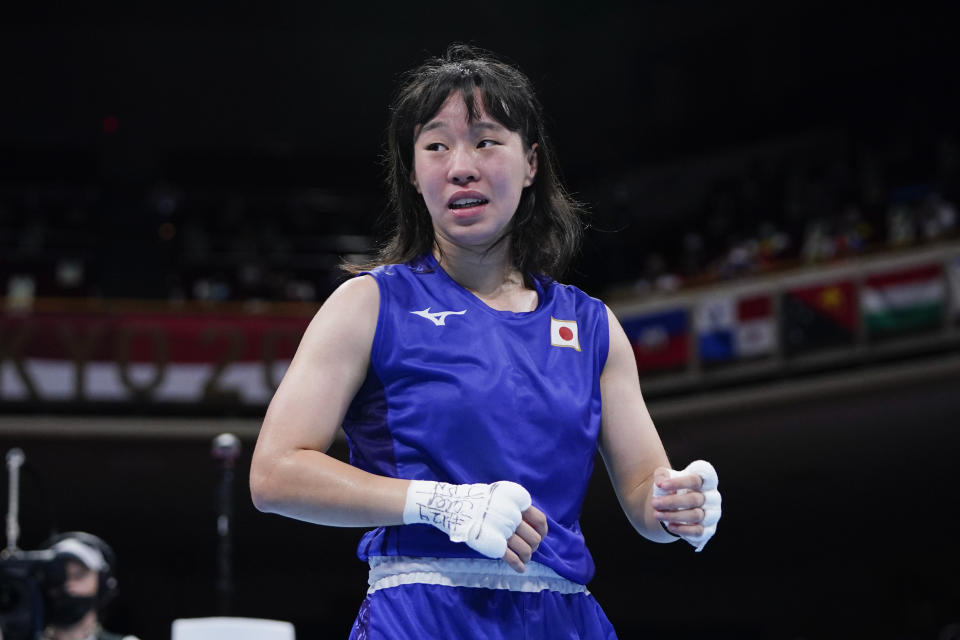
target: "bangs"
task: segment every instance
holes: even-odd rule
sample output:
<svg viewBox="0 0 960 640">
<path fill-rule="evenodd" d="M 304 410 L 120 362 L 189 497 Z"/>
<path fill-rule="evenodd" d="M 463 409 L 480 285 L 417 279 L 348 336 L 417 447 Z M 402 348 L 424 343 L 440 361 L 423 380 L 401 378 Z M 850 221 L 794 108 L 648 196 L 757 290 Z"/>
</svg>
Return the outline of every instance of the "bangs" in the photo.
<svg viewBox="0 0 960 640">
<path fill-rule="evenodd" d="M 530 88 L 522 81 L 518 87 L 517 77 L 506 77 L 492 68 L 469 63 L 447 63 L 431 70 L 431 76 L 414 89 L 414 93 L 406 103 L 412 108 L 406 119 L 409 124 L 410 133 L 427 123 L 438 113 L 450 95 L 458 91 L 468 111 L 468 121 L 472 123 L 480 118 L 483 108 L 487 114 L 509 130 L 519 133 L 525 145 L 529 147 L 535 140 L 536 105 Z"/>
</svg>

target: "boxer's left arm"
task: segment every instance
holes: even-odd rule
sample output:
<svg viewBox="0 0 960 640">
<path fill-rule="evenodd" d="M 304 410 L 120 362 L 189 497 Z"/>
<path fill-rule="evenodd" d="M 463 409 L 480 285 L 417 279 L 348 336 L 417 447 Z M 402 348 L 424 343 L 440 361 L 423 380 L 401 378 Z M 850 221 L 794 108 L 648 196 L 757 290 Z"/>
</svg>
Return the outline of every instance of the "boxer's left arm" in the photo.
<svg viewBox="0 0 960 640">
<path fill-rule="evenodd" d="M 608 356 L 601 376 L 602 420 L 600 439 L 600 450 L 619 501 L 632 525 L 644 537 L 657 542 L 671 542 L 678 539 L 662 528 L 652 503 L 654 473 L 658 468 L 670 466 L 663 446 L 646 406 L 641 392 L 635 357 L 631 346 L 621 326 L 608 308 L 609 346 Z"/>
</svg>

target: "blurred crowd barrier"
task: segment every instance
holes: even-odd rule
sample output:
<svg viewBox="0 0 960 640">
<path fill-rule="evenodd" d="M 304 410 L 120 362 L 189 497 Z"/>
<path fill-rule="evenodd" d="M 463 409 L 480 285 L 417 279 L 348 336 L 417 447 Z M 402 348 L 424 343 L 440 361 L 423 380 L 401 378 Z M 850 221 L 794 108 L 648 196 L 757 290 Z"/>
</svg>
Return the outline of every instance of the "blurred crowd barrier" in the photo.
<svg viewBox="0 0 960 640">
<path fill-rule="evenodd" d="M 210 310 L 198 305 L 169 305 L 127 301 L 35 300 L 25 309 L 9 296 L 0 319 L 0 400 L 11 403 L 76 406 L 119 405 L 144 402 L 187 407 L 202 405 L 262 408 L 269 401 L 289 363 L 314 310 L 294 305 L 273 305 L 254 311 L 238 305 Z"/>
<path fill-rule="evenodd" d="M 960 242 L 953 241 L 696 288 L 612 305 L 633 345 L 646 393 L 667 393 L 925 354 L 953 348 L 960 344 Z M 210 307 L 197 303 L 31 299 L 29 306 L 8 295 L 0 320 L 0 401 L 49 407 L 59 403 L 66 408 L 143 403 L 191 408 L 232 406 L 260 410 L 270 399 L 284 373 L 316 306 L 300 303 L 251 306 L 228 303 Z"/>
<path fill-rule="evenodd" d="M 940 352 L 960 345 L 960 242 L 954 241 L 936 245 L 856 258 L 682 291 L 634 302 L 624 300 L 613 306 L 633 346 L 647 393 L 671 392 L 774 377 Z"/>
</svg>

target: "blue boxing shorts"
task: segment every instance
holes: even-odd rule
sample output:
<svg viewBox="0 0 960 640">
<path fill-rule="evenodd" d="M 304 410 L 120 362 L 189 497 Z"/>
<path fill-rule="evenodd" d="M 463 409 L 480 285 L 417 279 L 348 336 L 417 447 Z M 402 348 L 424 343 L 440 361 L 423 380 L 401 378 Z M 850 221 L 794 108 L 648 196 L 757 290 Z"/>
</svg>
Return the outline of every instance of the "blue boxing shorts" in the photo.
<svg viewBox="0 0 960 640">
<path fill-rule="evenodd" d="M 599 605 L 585 586 L 566 580 L 544 565 L 530 561 L 524 574 L 517 573 L 501 560 L 462 558 L 438 558 L 384 557 L 370 557 L 370 587 L 351 631 L 350 640 L 423 640 L 427 639 L 488 640 L 616 640 L 616 634 Z"/>
</svg>

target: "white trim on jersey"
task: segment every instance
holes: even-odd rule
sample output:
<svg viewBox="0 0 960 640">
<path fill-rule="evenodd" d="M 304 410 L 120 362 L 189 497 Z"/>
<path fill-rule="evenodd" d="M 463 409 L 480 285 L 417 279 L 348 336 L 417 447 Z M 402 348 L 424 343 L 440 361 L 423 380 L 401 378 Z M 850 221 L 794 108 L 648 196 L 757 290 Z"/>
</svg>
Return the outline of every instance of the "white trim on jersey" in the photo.
<svg viewBox="0 0 960 640">
<path fill-rule="evenodd" d="M 524 573 L 518 573 L 504 561 L 481 558 L 430 558 L 402 556 L 370 556 L 369 561 L 371 567 L 368 580 L 370 586 L 367 593 L 371 594 L 378 590 L 408 584 L 419 584 L 496 589 L 533 593 L 547 590 L 565 594 L 582 593 L 589 595 L 587 587 L 564 578 L 548 567 L 536 562 L 528 562 Z"/>
</svg>

